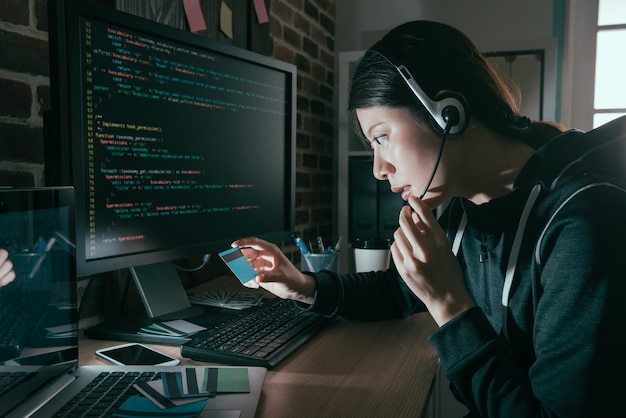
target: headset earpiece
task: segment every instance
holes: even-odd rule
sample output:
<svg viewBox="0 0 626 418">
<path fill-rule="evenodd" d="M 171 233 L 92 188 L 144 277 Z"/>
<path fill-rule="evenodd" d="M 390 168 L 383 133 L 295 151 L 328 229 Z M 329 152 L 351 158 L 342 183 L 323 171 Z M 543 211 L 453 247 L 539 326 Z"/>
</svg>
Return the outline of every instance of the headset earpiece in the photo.
<svg viewBox="0 0 626 418">
<path fill-rule="evenodd" d="M 445 107 L 442 111 L 442 117 L 448 126 L 454 127 L 460 123 L 460 114 L 459 109 L 455 106 L 450 105 Z"/>
<path fill-rule="evenodd" d="M 447 92 L 441 95 L 435 100 L 430 98 L 421 88 L 411 73 L 399 60 L 386 44 L 381 40 L 374 45 L 370 50 L 377 53 L 394 66 L 409 87 L 417 98 L 428 111 L 433 129 L 440 134 L 443 134 L 447 129 L 450 136 L 458 135 L 466 129 L 469 116 L 468 106 L 466 101 L 462 95 L 452 92 Z"/>
<path fill-rule="evenodd" d="M 463 96 L 454 92 L 448 92 L 439 95 L 434 104 L 438 117 L 431 115 L 431 122 L 433 129 L 441 134 L 445 131 L 446 127 L 450 128 L 449 134 L 453 136 L 462 133 L 466 128 L 469 114 L 467 102 Z"/>
</svg>

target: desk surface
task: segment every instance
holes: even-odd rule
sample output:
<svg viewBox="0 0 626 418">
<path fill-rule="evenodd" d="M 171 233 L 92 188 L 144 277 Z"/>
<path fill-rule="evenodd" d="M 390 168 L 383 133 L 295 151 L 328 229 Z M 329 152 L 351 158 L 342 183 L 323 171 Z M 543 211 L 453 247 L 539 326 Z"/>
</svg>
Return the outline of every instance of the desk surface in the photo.
<svg viewBox="0 0 626 418">
<path fill-rule="evenodd" d="M 437 327 L 429 314 L 417 314 L 405 319 L 361 322 L 338 319 L 316 337 L 273 368 L 268 370 L 260 403 L 257 412 L 257 417 L 378 417 L 382 416 L 405 417 L 420 417 L 425 407 L 436 370 L 438 360 L 434 350 L 427 340 L 427 336 Z M 93 354 L 95 349 L 121 343 L 117 341 L 80 339 L 80 364 L 105 364 Z M 209 364 L 180 357 L 180 348 L 175 346 L 150 345 L 181 359 L 184 365 L 204 365 Z"/>
</svg>

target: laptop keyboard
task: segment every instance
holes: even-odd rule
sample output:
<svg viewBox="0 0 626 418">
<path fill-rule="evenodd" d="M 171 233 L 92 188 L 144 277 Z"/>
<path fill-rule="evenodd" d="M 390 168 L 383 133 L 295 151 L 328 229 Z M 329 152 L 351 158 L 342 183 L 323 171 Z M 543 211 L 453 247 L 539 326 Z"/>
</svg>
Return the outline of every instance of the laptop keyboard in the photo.
<svg viewBox="0 0 626 418">
<path fill-rule="evenodd" d="M 52 417 L 106 417 L 110 416 L 132 395 L 138 394 L 137 390 L 132 386 L 136 383 L 154 380 L 160 376 L 158 372 L 103 372 L 88 385 Z"/>
<path fill-rule="evenodd" d="M 181 355 L 195 360 L 216 362 L 225 364 L 272 367 L 311 338 L 328 322 L 327 318 L 319 314 L 297 308 L 292 301 L 275 298 L 266 301 L 259 308 L 251 308 L 245 311 L 233 320 L 212 329 L 195 334 L 192 339 L 181 346 Z"/>
</svg>

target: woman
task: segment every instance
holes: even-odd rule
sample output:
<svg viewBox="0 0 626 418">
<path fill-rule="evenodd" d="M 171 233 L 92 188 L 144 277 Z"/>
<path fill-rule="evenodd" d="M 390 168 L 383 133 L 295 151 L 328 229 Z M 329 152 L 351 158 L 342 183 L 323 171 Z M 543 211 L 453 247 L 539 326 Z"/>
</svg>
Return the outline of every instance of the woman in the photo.
<svg viewBox="0 0 626 418">
<path fill-rule="evenodd" d="M 623 164 L 625 142 L 624 119 L 588 134 L 577 131 L 562 132 L 556 125 L 531 121 L 521 115 L 514 94 L 509 91 L 471 41 L 455 29 L 435 22 L 415 21 L 395 28 L 363 56 L 354 74 L 349 103 L 358 131 L 371 146 L 374 154 L 373 171 L 376 178 L 384 181 L 408 203 L 401 211 L 391 250 L 395 266 L 387 271 L 342 275 L 324 271 L 313 275 L 300 273 L 275 246 L 255 238 L 238 239 L 233 245 L 247 248 L 244 253 L 259 273 L 255 283 L 282 297 L 297 300 L 302 306 L 332 316 L 363 319 L 402 317 L 426 309 L 440 326 L 429 338 L 439 354 L 456 397 L 477 417 L 612 416 L 622 409 L 620 380 L 626 373 L 626 339 L 620 335 L 626 328 L 626 316 L 620 308 L 626 296 L 626 247 L 620 238 L 626 235 L 626 199 Z M 438 221 L 431 209 L 449 202 Z"/>
</svg>

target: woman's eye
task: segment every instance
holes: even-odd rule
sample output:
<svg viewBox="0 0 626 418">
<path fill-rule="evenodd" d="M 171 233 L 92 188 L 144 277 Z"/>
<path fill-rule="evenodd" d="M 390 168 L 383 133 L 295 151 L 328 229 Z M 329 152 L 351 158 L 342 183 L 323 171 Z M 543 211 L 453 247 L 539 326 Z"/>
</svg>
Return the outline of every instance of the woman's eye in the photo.
<svg viewBox="0 0 626 418">
<path fill-rule="evenodd" d="M 376 142 L 379 145 L 385 145 L 385 144 L 387 141 L 387 136 L 385 135 L 380 135 L 382 136 L 377 136 L 373 138 L 372 142 Z"/>
</svg>

